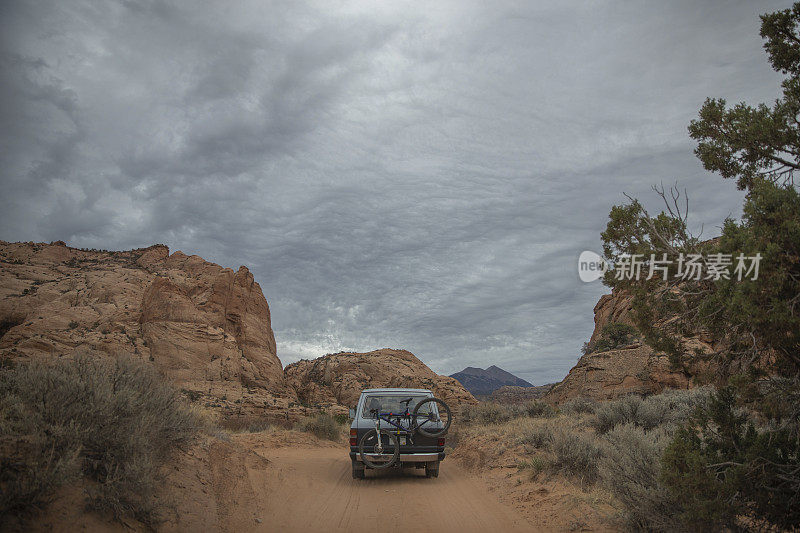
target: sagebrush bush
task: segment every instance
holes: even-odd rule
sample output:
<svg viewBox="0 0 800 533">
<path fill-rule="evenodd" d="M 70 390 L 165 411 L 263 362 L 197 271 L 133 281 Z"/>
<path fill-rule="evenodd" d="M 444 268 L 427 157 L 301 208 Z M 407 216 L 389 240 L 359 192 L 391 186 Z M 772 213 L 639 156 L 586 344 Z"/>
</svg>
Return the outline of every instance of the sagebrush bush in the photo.
<svg viewBox="0 0 800 533">
<path fill-rule="evenodd" d="M 538 418 L 548 418 L 555 415 L 555 409 L 547 403 L 541 400 L 530 400 L 521 404 L 503 404 L 496 402 L 480 402 L 476 405 L 468 406 L 462 409 L 459 418 L 460 423 L 466 425 L 483 425 L 502 424 L 514 419 L 523 417 Z"/>
<path fill-rule="evenodd" d="M 668 490 L 661 481 L 661 458 L 670 439 L 669 431 L 662 428 L 647 431 L 632 424 L 623 424 L 615 427 L 603 437 L 607 444 L 599 461 L 599 476 L 603 484 L 622 505 L 624 517 L 628 527 L 634 530 L 657 531 L 680 531 L 682 527 L 678 517 L 682 509 L 671 496 Z"/>
<path fill-rule="evenodd" d="M 580 396 L 568 400 L 561 404 L 559 409 L 561 413 L 570 415 L 579 414 L 594 414 L 598 405 L 598 401 Z"/>
<path fill-rule="evenodd" d="M 635 395 L 631 395 L 601 404 L 596 411 L 593 425 L 597 432 L 601 434 L 609 431 L 618 425 L 630 423 L 634 423 L 642 398 Z"/>
<path fill-rule="evenodd" d="M 20 513 L 40 505 L 60 485 L 80 473 L 96 483 L 91 485 L 88 507 L 112 513 L 117 519 L 126 514 L 152 526 L 158 517 L 155 493 L 161 478 L 159 470 L 171 452 L 194 436 L 203 424 L 196 413 L 186 406 L 177 392 L 164 382 L 152 367 L 130 358 L 99 358 L 79 356 L 74 359 L 36 360 L 0 371 L 0 423 L 0 436 L 4 442 L 16 444 L 17 455 L 0 454 L 3 464 L 0 470 L 0 516 Z"/>
<path fill-rule="evenodd" d="M 517 434 L 517 443 L 540 449 L 548 448 L 552 440 L 552 436 L 555 428 L 548 423 L 543 425 L 537 425 L 524 428 Z"/>
<path fill-rule="evenodd" d="M 548 418 L 555 415 L 555 410 L 552 406 L 545 402 L 540 400 L 530 400 L 522 405 L 522 411 L 528 416 L 532 418 Z"/>
<path fill-rule="evenodd" d="M 634 395 L 630 395 L 611 401 L 602 404 L 596 409 L 593 424 L 598 433 L 606 433 L 618 425 L 625 424 L 633 424 L 644 429 L 650 429 L 667 424 L 677 424 L 683 422 L 696 408 L 701 407 L 708 401 L 712 388 L 708 387 L 686 390 L 672 390 L 644 398 Z"/>
<path fill-rule="evenodd" d="M 602 451 L 595 436 L 583 434 L 567 428 L 557 428 L 553 433 L 551 442 L 549 447 L 554 456 L 550 466 L 552 472 L 559 473 L 580 478 L 582 482 L 593 483 L 597 477 L 599 460 L 602 455 Z"/>
<path fill-rule="evenodd" d="M 494 402 L 479 402 L 478 404 L 466 407 L 461 414 L 462 423 L 469 425 L 486 425 L 503 423 L 520 416 L 520 407 L 513 405 L 505 405 Z"/>
<path fill-rule="evenodd" d="M 308 432 L 320 438 L 335 441 L 339 439 L 342 434 L 342 430 L 341 426 L 334 417 L 326 413 L 319 413 L 313 416 L 303 419 L 298 423 L 298 429 Z"/>
<path fill-rule="evenodd" d="M 247 432 L 252 433 L 257 433 L 267 431 L 273 426 L 266 420 L 257 420 L 251 422 L 247 427 Z"/>
</svg>

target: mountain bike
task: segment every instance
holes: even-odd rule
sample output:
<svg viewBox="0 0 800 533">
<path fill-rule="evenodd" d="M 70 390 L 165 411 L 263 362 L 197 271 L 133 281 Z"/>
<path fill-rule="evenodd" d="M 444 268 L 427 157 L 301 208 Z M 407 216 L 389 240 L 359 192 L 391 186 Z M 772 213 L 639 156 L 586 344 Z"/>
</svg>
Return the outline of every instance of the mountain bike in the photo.
<svg viewBox="0 0 800 533">
<path fill-rule="evenodd" d="M 447 432 L 452 422 L 452 416 L 449 406 L 442 400 L 438 398 L 427 398 L 419 402 L 414 408 L 413 412 L 409 412 L 408 407 L 413 398 L 409 398 L 400 402 L 405 405 L 404 413 L 381 412 L 377 409 L 371 409 L 370 413 L 375 417 L 375 429 L 370 430 L 363 435 L 359 443 L 359 452 L 362 462 L 367 466 L 374 469 L 386 469 L 396 464 L 400 455 L 400 446 L 407 443 L 413 445 L 413 440 L 416 433 L 433 438 L 443 437 Z M 388 424 L 387 429 L 381 429 L 381 422 Z"/>
</svg>

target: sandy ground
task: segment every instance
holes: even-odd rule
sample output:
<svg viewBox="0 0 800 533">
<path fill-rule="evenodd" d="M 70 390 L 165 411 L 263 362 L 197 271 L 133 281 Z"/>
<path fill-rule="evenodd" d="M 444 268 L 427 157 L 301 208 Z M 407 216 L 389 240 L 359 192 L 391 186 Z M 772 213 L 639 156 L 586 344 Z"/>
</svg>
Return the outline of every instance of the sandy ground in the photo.
<svg viewBox="0 0 800 533">
<path fill-rule="evenodd" d="M 523 446 L 508 446 L 498 455 L 498 447 L 492 437 L 483 436 L 463 439 L 448 460 L 461 466 L 484 486 L 504 504 L 512 508 L 529 522 L 533 531 L 582 531 L 611 532 L 623 529 L 618 510 L 612 506 L 612 496 L 598 485 L 582 485 L 580 480 L 544 473 L 533 476 L 530 470 L 517 468 L 519 464 L 531 456 L 531 451 L 525 451 Z"/>
<path fill-rule="evenodd" d="M 529 531 L 530 527 L 525 519 L 498 501 L 479 480 L 467 474 L 455 463 L 443 462 L 439 478 L 427 479 L 423 470 L 407 469 L 403 471 L 381 472 L 369 471 L 365 480 L 353 480 L 346 450 L 325 448 L 307 449 L 281 448 L 266 454 L 278 482 L 280 498 L 272 498 L 265 510 L 265 522 L 253 530 L 298 532 L 333 531 L 368 531 L 375 530 L 391 532 L 421 530 L 443 532 Z"/>
</svg>

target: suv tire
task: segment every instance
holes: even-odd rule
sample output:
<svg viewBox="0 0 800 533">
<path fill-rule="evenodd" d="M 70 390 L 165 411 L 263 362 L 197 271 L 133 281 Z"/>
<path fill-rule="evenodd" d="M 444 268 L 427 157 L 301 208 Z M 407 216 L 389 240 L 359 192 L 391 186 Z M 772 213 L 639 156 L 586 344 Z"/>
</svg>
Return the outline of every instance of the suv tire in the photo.
<svg viewBox="0 0 800 533">
<path fill-rule="evenodd" d="M 426 478 L 438 478 L 439 470 L 439 461 L 432 461 L 426 463 L 425 468 Z"/>
<path fill-rule="evenodd" d="M 353 479 L 365 479 L 365 468 L 362 464 L 357 461 L 352 461 L 352 475 Z"/>
</svg>

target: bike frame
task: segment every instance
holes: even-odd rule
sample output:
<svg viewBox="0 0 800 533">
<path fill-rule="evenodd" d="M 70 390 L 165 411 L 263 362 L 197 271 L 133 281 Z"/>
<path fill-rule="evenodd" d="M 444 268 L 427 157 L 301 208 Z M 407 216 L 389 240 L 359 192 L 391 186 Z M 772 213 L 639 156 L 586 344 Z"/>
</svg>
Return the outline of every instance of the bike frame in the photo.
<svg viewBox="0 0 800 533">
<path fill-rule="evenodd" d="M 380 421 L 382 420 L 387 423 L 396 428 L 396 434 L 412 438 L 417 429 L 423 425 L 427 421 L 433 420 L 433 413 L 423 415 L 419 414 L 415 415 L 409 411 L 406 403 L 406 411 L 402 414 L 398 414 L 386 412 L 380 413 L 376 413 L 376 430 L 380 435 Z M 408 420 L 410 425 L 406 428 L 400 423 L 403 420 Z M 421 424 L 416 419 L 419 418 L 426 418 Z M 392 418 L 398 419 L 396 423 Z"/>
<path fill-rule="evenodd" d="M 413 435 L 425 422 L 434 420 L 434 413 L 432 412 L 424 415 L 420 414 L 415 415 L 408 411 L 408 402 L 401 402 L 406 404 L 405 412 L 401 414 L 397 414 L 389 412 L 380 412 L 375 409 L 371 411 L 375 414 L 375 425 L 377 440 L 374 449 L 377 454 L 382 454 L 383 450 L 383 443 L 380 437 L 381 433 L 381 420 L 396 428 L 392 431 L 398 436 L 398 446 L 400 446 L 399 436 L 403 436 L 409 439 L 409 443 L 413 444 Z M 403 420 L 408 420 L 409 424 L 407 428 L 400 423 Z M 418 418 L 426 418 L 420 424 L 416 419 Z M 391 419 L 395 418 L 397 422 Z"/>
</svg>

